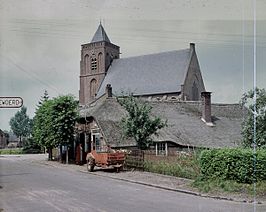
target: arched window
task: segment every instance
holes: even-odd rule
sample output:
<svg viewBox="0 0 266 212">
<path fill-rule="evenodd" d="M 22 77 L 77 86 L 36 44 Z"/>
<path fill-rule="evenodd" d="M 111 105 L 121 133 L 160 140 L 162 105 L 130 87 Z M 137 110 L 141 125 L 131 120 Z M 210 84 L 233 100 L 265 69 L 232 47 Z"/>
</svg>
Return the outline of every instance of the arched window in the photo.
<svg viewBox="0 0 266 212">
<path fill-rule="evenodd" d="M 197 85 L 195 81 L 194 82 L 192 88 L 192 101 L 198 101 L 199 99 L 199 94 Z"/>
<path fill-rule="evenodd" d="M 90 55 L 86 54 L 84 59 L 85 63 L 85 73 L 89 73 L 89 65 L 90 63 L 89 56 Z"/>
<path fill-rule="evenodd" d="M 91 70 L 93 71 L 97 70 L 97 57 L 96 59 L 95 54 L 93 54 L 91 58 Z"/>
<path fill-rule="evenodd" d="M 103 60 L 103 54 L 100 52 L 98 55 L 98 65 L 99 69 L 102 69 L 103 67 L 102 66 L 104 61 Z M 101 71 L 102 70 L 100 70 L 100 71 Z"/>
<path fill-rule="evenodd" d="M 90 97 L 93 98 L 95 97 L 97 90 L 95 89 L 97 89 L 96 85 L 97 87 L 97 83 L 96 79 L 92 79 L 90 83 Z"/>
</svg>

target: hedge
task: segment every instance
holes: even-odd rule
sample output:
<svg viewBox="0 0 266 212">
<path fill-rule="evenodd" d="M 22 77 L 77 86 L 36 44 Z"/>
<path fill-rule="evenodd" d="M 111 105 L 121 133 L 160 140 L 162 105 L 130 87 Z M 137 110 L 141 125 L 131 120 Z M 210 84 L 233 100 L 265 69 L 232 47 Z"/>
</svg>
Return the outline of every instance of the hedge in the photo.
<svg viewBox="0 0 266 212">
<path fill-rule="evenodd" d="M 233 180 L 242 183 L 252 183 L 255 179 L 255 181 L 266 180 L 266 149 L 261 149 L 256 151 L 256 160 L 255 164 L 256 166 L 256 170 L 254 173 L 254 155 L 252 149 L 244 149 L 238 148 L 232 149 L 226 148 L 228 149 L 221 149 L 205 150 L 201 152 L 200 159 L 200 164 L 201 176 L 205 179 L 212 179 Z"/>
</svg>

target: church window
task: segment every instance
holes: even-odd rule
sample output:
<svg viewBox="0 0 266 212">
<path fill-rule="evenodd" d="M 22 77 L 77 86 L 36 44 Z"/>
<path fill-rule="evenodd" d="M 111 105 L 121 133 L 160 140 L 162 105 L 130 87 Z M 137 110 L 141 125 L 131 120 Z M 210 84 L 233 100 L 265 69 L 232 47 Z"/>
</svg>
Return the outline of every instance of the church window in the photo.
<svg viewBox="0 0 266 212">
<path fill-rule="evenodd" d="M 85 60 L 85 73 L 88 73 L 89 71 L 89 56 L 87 53 L 85 56 L 84 62 Z"/>
<path fill-rule="evenodd" d="M 96 79 L 92 79 L 90 83 L 90 97 L 94 98 L 96 94 L 97 90 L 96 92 L 97 87 L 95 86 L 97 86 L 97 82 Z"/>
<path fill-rule="evenodd" d="M 199 99 L 199 95 L 198 88 L 195 82 L 195 80 L 192 87 L 192 101 L 198 101 Z"/>
<path fill-rule="evenodd" d="M 93 71 L 97 70 L 97 57 L 96 59 L 95 54 L 93 54 L 91 58 L 91 70 Z"/>
<path fill-rule="evenodd" d="M 103 54 L 100 52 L 98 55 L 98 66 L 100 69 L 103 68 L 102 66 L 103 64 Z M 100 71 L 101 71 L 102 70 L 100 70 Z"/>
</svg>

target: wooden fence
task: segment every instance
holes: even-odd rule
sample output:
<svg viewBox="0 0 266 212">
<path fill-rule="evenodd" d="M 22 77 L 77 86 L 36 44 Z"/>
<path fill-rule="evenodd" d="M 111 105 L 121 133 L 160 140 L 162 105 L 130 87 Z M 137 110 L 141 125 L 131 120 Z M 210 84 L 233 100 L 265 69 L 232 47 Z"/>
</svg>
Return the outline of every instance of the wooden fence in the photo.
<svg viewBox="0 0 266 212">
<path fill-rule="evenodd" d="M 170 152 L 169 151 L 168 156 L 162 155 L 156 155 L 156 152 L 153 150 L 144 150 L 146 151 L 140 150 L 132 150 L 127 154 L 125 162 L 125 169 L 134 169 L 143 170 L 144 172 L 145 166 L 144 168 L 145 162 L 151 162 L 155 163 L 160 162 L 173 163 L 177 163 L 184 164 L 189 162 L 191 160 L 186 160 L 189 158 L 193 158 L 194 154 L 191 152 Z"/>
<path fill-rule="evenodd" d="M 125 169 L 133 169 L 131 168 L 141 170 L 143 171 L 144 169 L 144 151 L 140 150 L 131 150 L 131 152 L 126 155 L 125 165 Z"/>
</svg>

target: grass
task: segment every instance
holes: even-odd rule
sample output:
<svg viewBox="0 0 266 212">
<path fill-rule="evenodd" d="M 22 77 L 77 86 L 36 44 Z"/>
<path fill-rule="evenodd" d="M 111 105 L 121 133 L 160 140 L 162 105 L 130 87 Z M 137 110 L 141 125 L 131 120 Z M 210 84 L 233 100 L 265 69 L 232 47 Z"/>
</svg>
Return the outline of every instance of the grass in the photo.
<svg viewBox="0 0 266 212">
<path fill-rule="evenodd" d="M 15 154 L 23 154 L 23 152 L 22 148 L 13 148 L 11 149 L 0 149 L 0 155 Z"/>
<path fill-rule="evenodd" d="M 243 195 L 249 196 L 251 197 L 254 193 L 253 194 L 254 190 L 253 184 L 238 183 L 238 182 L 230 180 L 218 180 L 220 179 L 212 180 L 204 180 L 199 177 L 192 183 L 192 187 L 199 189 L 200 192 L 209 193 L 240 193 Z M 259 197 L 265 197 L 266 193 L 266 181 L 260 181 L 256 183 L 256 196 Z"/>
<path fill-rule="evenodd" d="M 200 172 L 200 170 L 198 160 L 198 155 L 194 153 L 190 153 L 190 154 L 163 157 L 152 155 L 145 155 L 144 168 L 145 171 L 156 173 L 173 176 L 191 179 L 196 179 Z"/>
<path fill-rule="evenodd" d="M 190 153 L 188 154 L 163 157 L 152 155 L 145 155 L 144 168 L 145 171 L 184 178 L 193 179 L 194 181 L 191 186 L 197 189 L 201 192 L 206 193 L 217 194 L 221 193 L 225 195 L 228 194 L 235 194 L 244 196 L 252 198 L 253 194 L 253 184 L 249 184 L 239 183 L 235 181 L 231 180 L 221 180 L 217 179 L 213 180 L 205 180 L 202 178 L 200 176 L 199 153 Z M 256 197 L 266 197 L 266 181 L 260 181 L 256 183 Z"/>
</svg>

